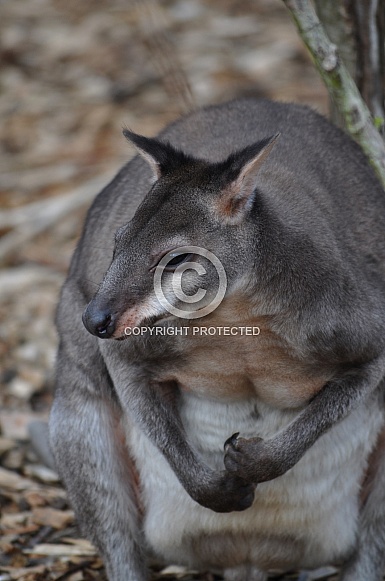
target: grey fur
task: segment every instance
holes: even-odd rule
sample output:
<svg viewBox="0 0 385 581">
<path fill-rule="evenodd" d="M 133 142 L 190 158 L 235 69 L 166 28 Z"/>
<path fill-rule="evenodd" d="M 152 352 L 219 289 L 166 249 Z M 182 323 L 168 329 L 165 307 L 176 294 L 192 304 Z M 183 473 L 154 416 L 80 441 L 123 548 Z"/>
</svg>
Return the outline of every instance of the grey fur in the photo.
<svg viewBox="0 0 385 581">
<path fill-rule="evenodd" d="M 145 541 L 140 530 L 140 512 L 129 468 L 130 458 L 117 426 L 136 423 L 163 454 L 189 495 L 202 505 L 220 512 L 246 509 L 252 503 L 255 484 L 279 477 L 295 465 L 321 436 L 358 406 L 365 406 L 371 395 L 380 390 L 385 373 L 385 195 L 358 146 L 324 119 L 305 107 L 250 100 L 242 100 L 198 111 L 170 126 L 160 137 L 195 159 L 185 160 L 170 152 L 172 160 L 159 163 L 161 176 L 154 186 L 149 165 L 139 157 L 127 164 L 97 198 L 89 212 L 82 237 L 75 253 L 59 306 L 57 322 L 61 340 L 57 368 L 57 389 L 50 422 L 51 443 L 58 467 L 84 531 L 101 549 L 111 581 L 146 579 Z M 171 339 L 162 343 L 134 338 L 123 341 L 103 341 L 89 334 L 80 321 L 87 303 L 86 322 L 100 312 L 122 313 L 151 291 L 147 274 L 151 255 L 178 237 L 186 244 L 195 244 L 211 250 L 220 258 L 228 274 L 230 296 L 242 279 L 250 301 L 274 318 L 274 330 L 310 365 L 327 370 L 331 378 L 288 427 L 269 440 L 234 438 L 226 443 L 225 470 L 217 472 L 205 465 L 187 440 L 178 413 L 178 386 L 161 383 L 167 370 L 180 369 L 188 356 L 180 342 Z M 380 581 L 385 547 L 385 518 L 382 510 L 375 518 L 375 506 L 385 505 L 384 469 L 382 465 L 362 514 L 357 551 L 342 577 L 343 581 Z M 212 209 L 226 184 L 247 164 L 246 153 L 241 154 L 238 169 L 234 171 L 235 160 L 220 165 L 228 156 L 278 133 L 282 136 L 252 178 L 256 189 L 249 192 L 250 204 L 239 211 L 241 217 L 224 224 Z"/>
</svg>

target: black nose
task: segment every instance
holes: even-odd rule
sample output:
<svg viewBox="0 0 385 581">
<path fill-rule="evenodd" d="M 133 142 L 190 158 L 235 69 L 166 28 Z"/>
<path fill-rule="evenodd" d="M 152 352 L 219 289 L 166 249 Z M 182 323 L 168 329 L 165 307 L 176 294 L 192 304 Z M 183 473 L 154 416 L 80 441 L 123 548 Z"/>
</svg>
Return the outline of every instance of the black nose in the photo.
<svg viewBox="0 0 385 581">
<path fill-rule="evenodd" d="M 87 330 L 92 334 L 100 338 L 110 338 L 114 332 L 115 328 L 115 316 L 106 310 L 98 308 L 92 300 L 85 310 L 82 317 L 83 323 Z"/>
</svg>

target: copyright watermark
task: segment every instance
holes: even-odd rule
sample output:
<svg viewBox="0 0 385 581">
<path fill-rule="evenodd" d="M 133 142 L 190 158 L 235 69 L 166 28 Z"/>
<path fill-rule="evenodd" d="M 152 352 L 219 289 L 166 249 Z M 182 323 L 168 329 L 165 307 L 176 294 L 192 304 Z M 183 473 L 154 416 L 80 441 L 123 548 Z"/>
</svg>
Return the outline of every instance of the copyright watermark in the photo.
<svg viewBox="0 0 385 581">
<path fill-rule="evenodd" d="M 180 318 L 187 319 L 193 319 L 203 317 L 214 311 L 220 304 L 225 296 L 227 285 L 227 279 L 225 270 L 220 260 L 211 251 L 195 246 L 181 246 L 165 254 L 156 267 L 154 274 L 154 291 L 159 302 L 166 311 Z M 194 279 L 191 285 L 195 291 L 191 294 L 187 294 L 183 287 L 183 279 L 189 275 L 191 280 L 192 273 L 187 271 L 194 271 Z M 184 260 L 171 272 L 167 271 L 176 255 L 191 256 L 191 260 Z M 210 274 L 211 288 L 198 287 L 199 278 L 202 282 L 204 276 Z M 203 262 L 207 262 L 206 266 L 193 260 L 194 255 L 205 258 Z M 171 300 L 178 305 L 172 304 Z"/>
<path fill-rule="evenodd" d="M 171 326 L 167 327 L 159 326 L 152 327 L 140 326 L 136 326 L 132 327 L 126 327 L 124 331 L 127 336 L 212 336 L 260 336 L 260 328 L 256 326 L 205 326 L 185 326 L 175 327 Z"/>
</svg>

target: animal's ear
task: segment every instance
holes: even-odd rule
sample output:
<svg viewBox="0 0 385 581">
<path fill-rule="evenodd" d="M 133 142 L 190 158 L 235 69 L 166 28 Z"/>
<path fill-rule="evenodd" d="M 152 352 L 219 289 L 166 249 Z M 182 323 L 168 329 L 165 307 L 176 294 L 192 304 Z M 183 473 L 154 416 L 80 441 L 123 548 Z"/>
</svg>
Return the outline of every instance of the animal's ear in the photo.
<svg viewBox="0 0 385 581">
<path fill-rule="evenodd" d="M 127 140 L 135 146 L 138 152 L 149 164 L 153 172 L 154 178 L 157 180 L 162 176 L 176 169 L 188 160 L 187 156 L 167 142 L 163 142 L 155 138 L 149 138 L 135 133 L 127 129 L 123 129 L 123 133 Z"/>
<path fill-rule="evenodd" d="M 217 210 L 221 217 L 229 223 L 235 224 L 241 222 L 243 218 L 254 202 L 257 175 L 262 165 L 268 156 L 281 134 L 277 134 L 254 144 L 232 155 L 224 162 L 226 179 L 226 184 L 223 189 L 217 202 Z"/>
</svg>

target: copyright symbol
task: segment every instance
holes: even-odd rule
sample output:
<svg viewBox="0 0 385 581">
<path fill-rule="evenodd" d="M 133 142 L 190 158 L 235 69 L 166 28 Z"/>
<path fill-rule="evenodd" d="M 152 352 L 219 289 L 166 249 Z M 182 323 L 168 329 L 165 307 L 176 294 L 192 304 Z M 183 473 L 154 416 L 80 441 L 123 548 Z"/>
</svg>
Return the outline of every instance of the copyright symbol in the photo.
<svg viewBox="0 0 385 581">
<path fill-rule="evenodd" d="M 166 311 L 180 318 L 189 319 L 193 319 L 202 317 L 214 311 L 222 301 L 226 292 L 227 284 L 227 277 L 223 266 L 220 260 L 210 251 L 200 247 L 194 246 L 181 246 L 171 251 L 164 255 L 156 267 L 154 274 L 154 289 L 157 299 Z M 193 260 L 185 260 L 174 269 L 172 273 L 168 273 L 171 278 L 171 285 L 172 293 L 179 302 L 188 307 L 188 310 L 183 310 L 172 304 L 165 295 L 162 282 L 162 277 L 169 264 L 174 261 L 176 254 L 183 255 L 202 256 L 214 266 L 217 276 L 216 289 L 210 289 L 210 291 L 216 291 L 214 298 L 211 293 L 207 303 L 202 306 L 202 302 L 208 293 L 206 289 L 199 287 L 194 294 L 186 294 L 182 287 L 182 279 L 186 271 L 195 271 L 197 276 L 203 276 L 208 273 L 203 265 Z M 200 303 L 196 310 L 192 308 L 195 303 Z"/>
</svg>

